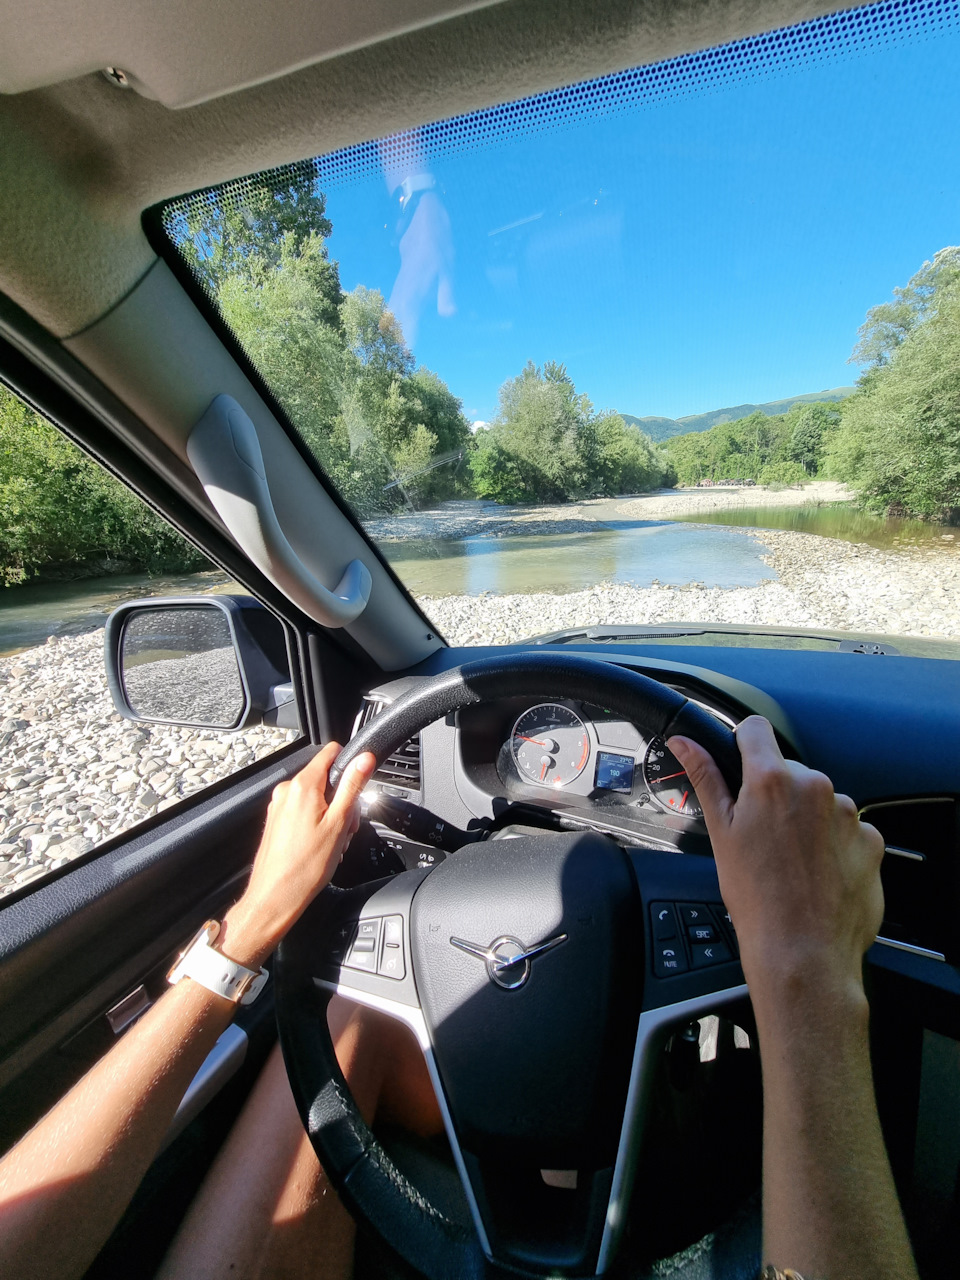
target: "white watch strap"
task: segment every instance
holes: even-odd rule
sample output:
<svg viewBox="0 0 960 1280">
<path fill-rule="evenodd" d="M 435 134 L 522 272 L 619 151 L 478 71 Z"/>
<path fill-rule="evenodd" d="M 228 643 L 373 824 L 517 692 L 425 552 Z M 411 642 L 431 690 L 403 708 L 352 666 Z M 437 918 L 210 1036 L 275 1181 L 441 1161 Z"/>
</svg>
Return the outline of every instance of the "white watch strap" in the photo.
<svg viewBox="0 0 960 1280">
<path fill-rule="evenodd" d="M 248 1006 L 256 999 L 269 977 L 267 969 L 252 970 L 228 958 L 210 945 L 219 931 L 219 923 L 214 921 L 206 924 L 167 976 L 172 985 L 184 977 L 190 977 L 208 990 L 233 1002 Z"/>
</svg>

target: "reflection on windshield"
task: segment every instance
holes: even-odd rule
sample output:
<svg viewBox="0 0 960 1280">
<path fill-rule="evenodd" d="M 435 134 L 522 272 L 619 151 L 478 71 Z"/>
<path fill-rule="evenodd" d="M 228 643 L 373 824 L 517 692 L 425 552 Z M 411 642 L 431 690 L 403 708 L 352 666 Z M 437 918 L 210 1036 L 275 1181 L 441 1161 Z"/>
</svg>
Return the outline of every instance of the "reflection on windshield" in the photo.
<svg viewBox="0 0 960 1280">
<path fill-rule="evenodd" d="M 170 203 L 164 214 L 166 228 L 327 473 L 442 632 L 458 643 L 511 640 L 563 626 L 691 621 L 935 637 L 957 633 L 958 562 L 953 527 L 960 518 L 960 234 L 960 139 L 941 125 L 960 109 L 960 33 L 952 11 L 884 3 L 421 129 Z M 921 526 L 923 535 L 901 537 L 905 522 Z"/>
</svg>

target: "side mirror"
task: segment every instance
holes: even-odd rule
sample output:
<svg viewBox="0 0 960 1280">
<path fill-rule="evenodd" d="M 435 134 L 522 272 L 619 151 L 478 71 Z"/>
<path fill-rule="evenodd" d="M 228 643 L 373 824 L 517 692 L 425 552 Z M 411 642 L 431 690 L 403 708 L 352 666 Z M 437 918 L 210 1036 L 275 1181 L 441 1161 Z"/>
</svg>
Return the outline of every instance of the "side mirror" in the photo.
<svg viewBox="0 0 960 1280">
<path fill-rule="evenodd" d="M 288 664 L 284 631 L 278 620 L 258 600 L 243 596 L 206 596 L 132 601 L 117 607 L 106 620 L 105 655 L 107 682 L 117 711 L 127 719 L 234 731 L 258 724 L 297 729 L 299 720 Z"/>
</svg>

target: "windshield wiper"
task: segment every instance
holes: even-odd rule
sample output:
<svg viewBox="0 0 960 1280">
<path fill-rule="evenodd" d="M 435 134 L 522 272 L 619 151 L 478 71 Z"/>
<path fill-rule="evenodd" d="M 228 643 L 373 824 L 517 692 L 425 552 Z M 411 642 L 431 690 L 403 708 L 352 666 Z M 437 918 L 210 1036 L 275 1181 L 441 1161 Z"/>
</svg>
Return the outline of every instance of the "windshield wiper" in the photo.
<svg viewBox="0 0 960 1280">
<path fill-rule="evenodd" d="M 609 625 L 600 625 L 583 628 L 571 628 L 532 637 L 523 643 L 539 644 L 568 643 L 581 640 L 590 641 L 612 642 L 621 640 L 630 641 L 640 638 L 649 639 L 668 639 L 709 634 L 713 627 L 676 626 L 659 624 L 644 624 L 630 627 L 620 627 Z"/>
<path fill-rule="evenodd" d="M 665 624 L 639 624 L 632 626 L 597 625 L 583 628 L 571 628 L 532 637 L 522 643 L 537 645 L 583 643 L 607 643 L 678 639 L 694 636 L 722 635 L 779 638 L 836 645 L 837 651 L 859 654 L 899 656 L 902 651 L 883 637 L 860 637 L 843 633 L 805 629 L 788 629 L 764 626 L 752 627 L 734 624 L 677 625 Z"/>
</svg>

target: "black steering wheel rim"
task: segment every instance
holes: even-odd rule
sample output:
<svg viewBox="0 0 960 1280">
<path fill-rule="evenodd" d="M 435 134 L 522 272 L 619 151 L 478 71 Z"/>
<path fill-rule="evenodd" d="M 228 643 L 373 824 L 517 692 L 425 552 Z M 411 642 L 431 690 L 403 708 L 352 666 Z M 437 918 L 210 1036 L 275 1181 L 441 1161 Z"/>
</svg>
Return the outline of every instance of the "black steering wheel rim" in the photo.
<svg viewBox="0 0 960 1280">
<path fill-rule="evenodd" d="M 359 731 L 340 752 L 330 771 L 330 783 L 335 786 L 347 765 L 362 752 L 372 751 L 379 763 L 427 725 L 465 707 L 488 700 L 519 695 L 548 698 L 571 698 L 613 708 L 654 736 L 677 734 L 691 737 L 710 751 L 735 797 L 742 781 L 740 754 L 733 733 L 725 725 L 674 689 L 628 668 L 585 657 L 542 651 L 511 653 L 466 663 L 438 676 L 404 694 Z"/>
<path fill-rule="evenodd" d="M 330 887 L 321 895 L 283 943 L 276 961 L 276 994 L 281 1043 L 294 1096 L 309 1135 L 333 1185 L 353 1215 L 371 1226 L 398 1255 L 431 1280 L 453 1277 L 482 1280 L 536 1273 L 497 1265 L 487 1257 L 477 1236 L 430 1205 L 394 1165 L 362 1118 L 340 1070 L 327 1025 L 326 1010 L 332 989 L 312 978 L 315 938 L 326 936 L 350 892 Z M 741 782 L 739 750 L 731 730 L 674 690 L 634 671 L 579 656 L 537 652 L 505 654 L 472 662 L 430 679 L 401 697 L 354 736 L 339 754 L 330 776 L 334 784 L 353 757 L 372 750 L 379 763 L 425 726 L 473 703 L 517 695 L 548 698 L 573 698 L 617 710 L 653 737 L 681 733 L 701 743 L 712 753 L 734 795 Z"/>
</svg>

